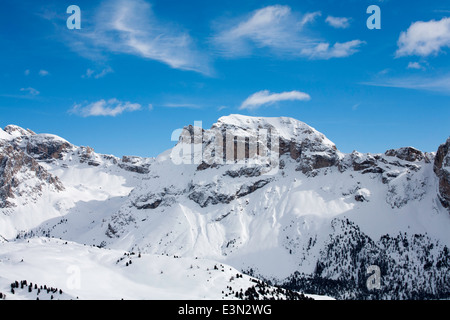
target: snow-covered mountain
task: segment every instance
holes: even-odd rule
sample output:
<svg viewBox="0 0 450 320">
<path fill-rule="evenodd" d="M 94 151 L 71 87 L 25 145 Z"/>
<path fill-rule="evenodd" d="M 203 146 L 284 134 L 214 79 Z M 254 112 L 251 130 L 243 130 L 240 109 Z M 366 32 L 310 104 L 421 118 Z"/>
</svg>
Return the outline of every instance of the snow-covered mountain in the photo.
<svg viewBox="0 0 450 320">
<path fill-rule="evenodd" d="M 0 132 L 0 238 L 5 249 L 0 257 L 0 272 L 17 246 L 26 251 L 28 239 L 35 246 L 47 246 L 44 238 L 56 238 L 74 248 L 80 245 L 96 246 L 94 256 L 115 256 L 110 252 L 138 252 L 150 259 L 157 257 L 180 257 L 189 262 L 177 264 L 182 269 L 195 258 L 205 264 L 218 263 L 273 284 L 280 285 L 290 290 L 342 298 L 385 299 L 448 298 L 450 290 L 449 268 L 450 222 L 450 138 L 434 153 L 422 152 L 412 147 L 389 150 L 382 154 L 343 153 L 321 133 L 304 123 L 290 118 L 266 118 L 232 115 L 220 118 L 208 131 L 191 125 L 184 128 L 176 145 L 156 158 L 122 157 L 96 154 L 90 147 L 77 147 L 58 137 L 9 126 Z M 378 266 L 381 271 L 381 287 L 370 291 L 366 285 L 370 265 Z M 49 256 L 60 243 L 49 239 Z M 202 292 L 207 298 L 220 298 L 216 293 Z M 43 282 L 42 278 L 28 281 Z M 191 298 L 200 298 L 196 292 Z"/>
</svg>

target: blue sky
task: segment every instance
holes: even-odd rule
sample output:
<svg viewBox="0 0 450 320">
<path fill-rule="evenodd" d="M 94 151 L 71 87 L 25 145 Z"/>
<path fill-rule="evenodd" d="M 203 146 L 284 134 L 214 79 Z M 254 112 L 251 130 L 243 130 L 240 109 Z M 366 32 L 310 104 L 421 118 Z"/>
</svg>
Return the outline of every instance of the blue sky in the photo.
<svg viewBox="0 0 450 320">
<path fill-rule="evenodd" d="M 342 151 L 379 152 L 404 146 L 413 146 L 424 151 L 435 151 L 450 135 L 450 3 L 443 1 L 358 0 L 290 1 L 241 0 L 207 1 L 144 0 L 112 1 L 8 1 L 1 2 L 0 61 L 0 125 L 15 124 L 43 133 L 57 134 L 77 145 L 89 145 L 102 154 L 155 156 L 174 145 L 170 138 L 173 130 L 198 121 L 207 129 L 221 116 L 237 113 L 254 116 L 288 116 L 302 121 L 322 132 Z M 381 10 L 381 29 L 369 30 L 366 25 L 368 5 L 378 5 Z M 70 4 L 81 8 L 81 29 L 67 29 L 66 22 L 70 15 L 65 11 Z"/>
</svg>

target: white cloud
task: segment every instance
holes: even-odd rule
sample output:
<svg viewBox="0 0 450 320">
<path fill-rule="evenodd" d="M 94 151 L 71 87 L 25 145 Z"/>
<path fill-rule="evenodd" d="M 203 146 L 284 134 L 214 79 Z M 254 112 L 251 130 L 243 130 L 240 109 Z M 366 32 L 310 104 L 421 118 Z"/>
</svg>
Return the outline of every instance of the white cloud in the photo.
<svg viewBox="0 0 450 320">
<path fill-rule="evenodd" d="M 94 78 L 97 79 L 101 78 L 108 74 L 113 72 L 112 68 L 108 67 L 104 69 L 97 74 L 94 75 Z"/>
<path fill-rule="evenodd" d="M 358 40 L 353 40 L 343 43 L 336 43 L 332 46 L 328 43 L 320 43 L 312 48 L 308 48 L 302 49 L 302 54 L 309 57 L 313 59 L 323 59 L 338 58 L 347 57 L 357 52 L 359 47 L 365 43 L 365 42 Z"/>
<path fill-rule="evenodd" d="M 27 77 L 30 73 L 30 70 L 28 69 L 24 71 L 24 73 Z"/>
<path fill-rule="evenodd" d="M 362 103 L 357 103 L 352 106 L 352 110 L 355 111 L 358 109 L 361 104 Z"/>
<path fill-rule="evenodd" d="M 90 78 L 95 72 L 94 70 L 87 68 L 89 69 L 87 69 L 85 74 L 80 77 L 84 78 Z"/>
<path fill-rule="evenodd" d="M 286 101 L 290 100 L 291 101 L 295 100 L 304 101 L 310 100 L 311 98 L 309 94 L 297 91 L 284 92 L 280 93 L 271 93 L 267 90 L 264 90 L 257 92 L 247 98 L 241 105 L 238 109 L 246 109 L 253 110 L 258 108 L 264 105 L 270 105 L 282 101 Z"/>
<path fill-rule="evenodd" d="M 380 75 L 385 75 L 391 72 L 392 70 L 388 68 L 387 68 L 385 69 L 384 69 L 378 72 L 377 74 Z"/>
<path fill-rule="evenodd" d="M 108 67 L 107 67 L 98 72 L 97 72 L 93 70 L 88 68 L 85 74 L 80 77 L 85 78 L 89 78 L 93 77 L 96 79 L 97 79 L 101 78 L 110 73 L 114 72 L 112 68 Z"/>
<path fill-rule="evenodd" d="M 21 88 L 20 91 L 24 92 L 28 92 L 30 95 L 35 96 L 40 94 L 41 93 L 37 90 L 31 87 L 27 87 L 29 88 Z"/>
<path fill-rule="evenodd" d="M 300 22 L 300 26 L 302 27 L 309 23 L 314 22 L 317 17 L 321 16 L 321 12 L 319 11 L 316 12 L 308 13 L 304 15 Z"/>
<path fill-rule="evenodd" d="M 328 16 L 325 21 L 331 26 L 335 28 L 339 28 L 344 29 L 349 27 L 350 25 L 350 19 L 345 17 L 338 17 Z"/>
<path fill-rule="evenodd" d="M 196 104 L 190 103 L 167 103 L 161 106 L 171 108 L 184 108 L 193 109 L 197 109 L 201 108 L 201 106 Z"/>
<path fill-rule="evenodd" d="M 75 104 L 73 108 L 69 112 L 80 115 L 84 117 L 95 116 L 110 116 L 114 117 L 123 113 L 124 112 L 129 112 L 136 111 L 141 109 L 141 105 L 137 103 L 123 102 L 114 98 L 107 100 L 102 99 L 98 101 L 86 104 Z"/>
<path fill-rule="evenodd" d="M 166 64 L 175 69 L 198 71 L 206 74 L 210 72 L 208 58 L 196 50 L 194 42 L 188 34 L 177 27 L 159 22 L 153 13 L 151 5 L 142 0 L 116 0 L 105 2 L 100 6 L 93 21 L 93 26 L 82 33 L 77 34 L 78 38 L 74 41 L 73 37 L 66 40 L 71 47 L 82 55 L 94 59 L 106 52 L 135 55 L 144 58 L 158 61 Z"/>
<path fill-rule="evenodd" d="M 362 84 L 375 86 L 401 88 L 418 90 L 436 92 L 445 94 L 450 95 L 450 74 L 444 74 L 444 75 L 429 77 L 431 76 L 415 76 L 411 77 L 393 78 L 371 82 L 362 83 Z"/>
<path fill-rule="evenodd" d="M 420 70 L 425 68 L 420 64 L 417 62 L 409 62 L 407 68 L 410 69 L 415 69 Z"/>
<path fill-rule="evenodd" d="M 40 77 L 41 76 L 45 76 L 49 75 L 49 72 L 46 70 L 41 69 L 39 72 Z"/>
<path fill-rule="evenodd" d="M 330 44 L 326 42 L 312 37 L 310 33 L 305 32 L 304 27 L 309 23 L 315 20 L 322 13 L 318 12 L 309 13 L 302 15 L 293 12 L 289 6 L 281 5 L 272 5 L 252 12 L 249 16 L 237 23 L 234 21 L 217 33 L 213 40 L 220 53 L 226 56 L 235 57 L 250 55 L 256 49 L 263 48 L 267 48 L 278 54 L 293 56 L 303 56 L 314 57 L 318 59 L 327 59 L 337 57 L 344 57 L 355 53 L 362 41 L 355 40 L 344 43 L 337 43 L 330 48 Z"/>
<path fill-rule="evenodd" d="M 223 53 L 231 56 L 248 54 L 252 50 L 253 44 L 257 47 L 269 47 L 280 50 L 291 49 L 300 45 L 301 42 L 293 27 L 297 24 L 289 6 L 275 5 L 256 10 L 249 18 L 228 29 L 228 28 L 219 33 L 214 39 L 216 45 L 218 45 Z"/>
<path fill-rule="evenodd" d="M 226 106 L 222 105 L 218 107 L 217 106 L 217 111 L 220 111 L 229 108 Z"/>
<path fill-rule="evenodd" d="M 436 55 L 441 52 L 443 48 L 450 47 L 450 17 L 439 20 L 440 21 L 433 20 L 426 22 L 421 21 L 415 22 L 405 31 L 401 33 L 397 43 L 399 48 L 396 52 L 396 57 L 416 55 L 424 57 L 432 55 Z"/>
</svg>

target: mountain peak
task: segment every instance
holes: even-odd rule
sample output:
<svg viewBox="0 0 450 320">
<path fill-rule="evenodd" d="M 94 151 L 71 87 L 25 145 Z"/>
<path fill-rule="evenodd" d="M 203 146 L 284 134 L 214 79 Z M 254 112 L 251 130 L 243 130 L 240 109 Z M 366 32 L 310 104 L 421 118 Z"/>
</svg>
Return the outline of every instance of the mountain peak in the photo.
<svg viewBox="0 0 450 320">
<path fill-rule="evenodd" d="M 14 138 L 22 136 L 29 136 L 36 135 L 34 132 L 29 129 L 25 129 L 19 126 L 15 125 L 8 125 L 2 130 L 5 132 L 9 134 Z"/>
<path fill-rule="evenodd" d="M 254 127 L 259 128 L 265 125 L 269 125 L 277 129 L 281 129 L 283 127 L 305 127 L 312 128 L 305 123 L 293 118 L 287 117 L 261 117 L 249 116 L 238 114 L 231 114 L 227 116 L 223 116 L 219 118 L 216 124 L 219 125 L 228 125 L 235 126 L 243 128 L 249 128 Z"/>
<path fill-rule="evenodd" d="M 293 118 L 287 117 L 255 117 L 237 114 L 231 114 L 228 116 L 224 116 L 218 119 L 217 123 L 214 124 L 212 128 L 219 128 L 226 127 L 232 131 L 236 129 L 251 130 L 268 129 L 273 130 L 275 129 L 280 138 L 286 140 L 299 142 L 307 139 L 321 143 L 333 148 L 335 148 L 335 144 L 331 141 L 323 134 L 305 123 Z"/>
</svg>

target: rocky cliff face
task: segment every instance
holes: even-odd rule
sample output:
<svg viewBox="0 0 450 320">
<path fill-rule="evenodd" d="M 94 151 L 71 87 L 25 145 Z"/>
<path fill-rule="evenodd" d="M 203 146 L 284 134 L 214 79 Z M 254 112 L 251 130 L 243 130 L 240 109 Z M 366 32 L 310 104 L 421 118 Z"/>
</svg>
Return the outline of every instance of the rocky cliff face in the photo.
<svg viewBox="0 0 450 320">
<path fill-rule="evenodd" d="M 248 167 L 253 164 L 260 166 L 267 166 L 273 169 L 274 166 L 283 166 L 283 162 L 279 163 L 280 156 L 287 155 L 297 162 L 296 170 L 305 173 L 309 173 L 314 170 L 333 166 L 338 163 L 340 155 L 335 145 L 321 133 L 304 123 L 295 119 L 282 117 L 278 118 L 272 118 L 250 117 L 238 115 L 231 115 L 219 119 L 210 129 L 205 130 L 191 126 L 185 127 L 180 137 L 178 148 L 183 149 L 188 160 L 196 160 L 200 162 L 197 169 L 201 170 L 226 164 L 244 164 Z M 186 148 L 189 144 L 192 150 Z M 192 152 L 186 154 L 186 150 Z"/>
<path fill-rule="evenodd" d="M 442 205 L 450 210 L 450 137 L 446 142 L 439 147 L 434 160 L 434 165 L 433 169 L 435 173 L 439 179 L 439 197 Z"/>
<path fill-rule="evenodd" d="M 15 126 L 7 126 L 4 131 L 8 134 L 10 139 L 0 139 L 0 208 L 11 208 L 23 202 L 16 200 L 25 196 L 25 201 L 34 200 L 42 193 L 44 187 L 48 187 L 55 191 L 63 191 L 64 187 L 58 178 L 49 173 L 44 167 L 39 164 L 37 160 L 53 156 L 56 152 L 51 143 L 41 145 L 38 143 L 33 144 L 28 141 L 37 136 L 31 131 Z M 54 152 L 50 155 L 46 152 Z"/>
</svg>

